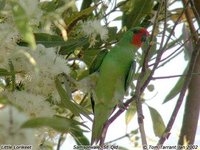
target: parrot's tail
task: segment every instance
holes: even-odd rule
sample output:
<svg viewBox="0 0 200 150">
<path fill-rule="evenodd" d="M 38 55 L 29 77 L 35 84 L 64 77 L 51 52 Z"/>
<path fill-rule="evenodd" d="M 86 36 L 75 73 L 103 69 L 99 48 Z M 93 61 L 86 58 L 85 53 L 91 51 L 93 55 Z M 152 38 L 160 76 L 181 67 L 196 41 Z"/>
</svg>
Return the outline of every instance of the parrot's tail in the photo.
<svg viewBox="0 0 200 150">
<path fill-rule="evenodd" d="M 109 108 L 104 105 L 100 104 L 99 105 L 95 105 L 94 112 L 94 119 L 92 128 L 92 132 L 91 145 L 96 144 L 100 141 L 101 141 L 102 137 L 102 134 L 105 124 L 109 117 L 112 111 L 112 109 L 107 109 Z"/>
<path fill-rule="evenodd" d="M 97 122 L 95 118 L 94 120 L 92 130 L 92 132 L 91 145 L 96 144 L 100 141 L 103 130 L 103 125 L 99 124 L 98 121 Z"/>
</svg>

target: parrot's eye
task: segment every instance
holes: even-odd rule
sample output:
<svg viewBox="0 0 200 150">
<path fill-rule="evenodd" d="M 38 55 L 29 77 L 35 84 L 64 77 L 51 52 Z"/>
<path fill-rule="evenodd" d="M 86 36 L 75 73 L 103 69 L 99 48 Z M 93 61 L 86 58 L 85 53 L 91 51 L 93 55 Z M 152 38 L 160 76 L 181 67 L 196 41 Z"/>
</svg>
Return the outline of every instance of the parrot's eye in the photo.
<svg viewBox="0 0 200 150">
<path fill-rule="evenodd" d="M 142 35 L 141 40 L 143 42 L 145 42 L 147 38 L 146 35 Z"/>
</svg>

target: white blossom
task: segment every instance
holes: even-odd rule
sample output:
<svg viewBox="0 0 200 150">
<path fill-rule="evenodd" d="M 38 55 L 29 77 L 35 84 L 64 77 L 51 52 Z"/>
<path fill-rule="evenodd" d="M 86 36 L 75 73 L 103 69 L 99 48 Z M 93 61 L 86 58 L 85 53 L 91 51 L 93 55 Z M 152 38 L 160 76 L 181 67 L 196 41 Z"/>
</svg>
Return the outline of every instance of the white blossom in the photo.
<svg viewBox="0 0 200 150">
<path fill-rule="evenodd" d="M 17 74 L 16 75 L 16 79 L 17 83 L 21 83 L 25 86 L 25 90 L 32 93 L 32 94 L 41 95 L 46 98 L 50 97 L 51 95 L 53 101 L 58 102 L 60 101 L 59 95 L 55 86 L 55 82 L 54 80 L 57 74 L 64 73 L 68 74 L 69 72 L 69 68 L 67 65 L 65 58 L 62 57 L 56 54 L 54 48 L 46 48 L 42 45 L 38 45 L 36 50 L 34 51 L 28 49 L 30 48 L 27 48 L 15 47 L 15 50 L 8 50 L 11 52 L 4 54 L 5 58 L 2 55 L 4 61 L 2 66 L 5 68 L 9 69 L 8 62 L 8 60 L 11 60 L 14 66 L 15 71 L 19 73 Z"/>
<path fill-rule="evenodd" d="M 63 57 L 56 55 L 55 50 L 51 48 L 48 49 L 41 45 L 38 45 L 37 50 L 33 52 L 32 51 L 32 56 L 36 63 L 35 65 L 35 69 L 32 69 L 29 73 L 28 71 L 29 76 L 29 80 L 26 80 L 25 84 L 25 88 L 30 91 L 31 91 L 36 94 L 45 95 L 43 96 L 47 97 L 50 95 L 52 96 L 52 100 L 53 100 L 56 102 L 60 100 L 59 95 L 56 89 L 54 80 L 55 76 L 61 73 L 65 73 L 67 74 L 69 73 L 69 69 L 67 65 L 66 61 Z M 38 72 L 35 72 L 35 70 L 37 69 Z"/>
<path fill-rule="evenodd" d="M 15 50 L 17 40 L 19 40 L 19 35 L 13 24 L 10 22 L 8 23 L 0 23 L 0 44 L 1 42 L 0 47 L 1 52 L 0 55 L 0 66 L 1 68 L 5 68 L 6 67 L 8 63 L 8 58 L 9 60 L 10 56 Z"/>
<path fill-rule="evenodd" d="M 7 92 L 7 96 L 10 101 L 21 108 L 26 113 L 31 117 L 53 117 L 51 116 L 55 115 L 56 111 L 51 107 L 49 102 L 45 101 L 45 98 L 43 96 L 39 95 L 35 95 L 31 93 L 29 93 L 25 91 L 15 91 L 13 92 Z"/>
<path fill-rule="evenodd" d="M 90 38 L 92 43 L 89 45 L 94 44 L 95 44 L 96 40 L 95 42 L 97 36 L 99 35 L 101 39 L 101 40 L 105 41 L 108 37 L 108 32 L 107 28 L 101 25 L 100 20 L 88 20 L 90 21 L 83 22 L 81 26 L 82 30 L 83 33 Z"/>
<path fill-rule="evenodd" d="M 46 100 L 51 96 L 52 100 L 58 102 L 60 99 L 59 95 L 55 86 L 54 80 L 57 75 L 64 72 L 64 73 L 68 74 L 70 71 L 65 58 L 56 54 L 56 48 L 46 48 L 41 45 L 37 45 L 37 49 L 33 51 L 30 47 L 21 47 L 16 44 L 21 38 L 12 15 L 12 7 L 11 2 L 7 1 L 3 11 L 1 11 L 3 19 L 0 23 L 0 51 L 1 49 L 0 58 L 0 68 L 6 68 L 9 72 L 10 68 L 8 64 L 10 59 L 14 67 L 15 75 L 16 78 L 15 81 L 17 84 L 22 83 L 23 88 L 19 91 L 16 90 L 12 92 L 10 92 L 5 89 L 4 90 L 0 89 L 1 96 L 5 97 L 15 106 L 19 107 L 23 112 L 19 112 L 15 107 L 7 106 L 2 106 L 6 108 L 0 108 L 0 144 L 27 144 L 34 145 L 36 140 L 40 139 L 35 136 L 35 129 L 23 129 L 19 127 L 29 118 L 32 117 L 52 117 L 57 113 L 54 106 Z M 34 25 L 38 25 L 41 20 L 42 15 L 42 11 L 39 7 L 39 0 L 20 0 L 16 2 L 25 10 L 26 15 L 29 19 L 29 23 L 33 28 L 33 30 L 42 30 L 38 28 L 34 28 Z M 58 135 L 52 131 L 50 132 L 46 130 L 45 132 L 49 132 L 47 137 L 54 137 Z M 4 78 L 0 79 L 5 82 Z"/>
<path fill-rule="evenodd" d="M 34 24 L 32 25 L 38 24 L 41 18 L 42 14 L 42 12 L 39 8 L 39 1 L 37 0 L 18 0 L 18 1 L 21 6 L 25 11 L 26 15 L 28 16 L 30 20 L 30 24 Z"/>
<path fill-rule="evenodd" d="M 37 50 L 32 52 L 32 55 L 38 65 L 37 65 L 40 71 L 47 75 L 52 76 L 54 76 L 58 74 L 63 72 L 65 73 L 69 73 L 69 68 L 67 66 L 66 60 L 62 57 L 56 54 L 54 48 L 46 48 L 42 45 L 38 45 L 37 48 Z"/>
<path fill-rule="evenodd" d="M 37 94 L 42 95 L 46 98 L 48 98 L 50 95 L 52 98 L 52 99 L 55 103 L 60 102 L 60 98 L 56 88 L 55 85 L 54 79 L 53 77 L 45 76 L 47 75 L 40 73 L 38 74 L 34 72 L 33 73 L 29 75 L 28 79 L 24 82 L 25 85 L 25 89 L 31 92 L 32 93 L 33 93 Z"/>
<path fill-rule="evenodd" d="M 60 133 L 51 128 L 43 127 L 41 128 L 39 128 L 36 132 L 36 136 L 39 142 L 40 141 L 45 141 L 43 144 L 45 148 L 45 144 L 49 144 L 50 143 L 56 145 L 59 137 Z"/>
<path fill-rule="evenodd" d="M 21 126 L 28 118 L 26 115 L 21 112 L 18 111 L 15 107 L 7 106 L 3 108 L 1 108 L 0 113 L 0 124 L 1 128 L 0 133 L 0 144 L 10 144 L 8 145 L 17 144 L 23 144 L 32 145 L 35 149 L 36 139 L 34 135 L 35 134 L 35 130 L 33 129 L 25 129 L 21 128 Z"/>
</svg>

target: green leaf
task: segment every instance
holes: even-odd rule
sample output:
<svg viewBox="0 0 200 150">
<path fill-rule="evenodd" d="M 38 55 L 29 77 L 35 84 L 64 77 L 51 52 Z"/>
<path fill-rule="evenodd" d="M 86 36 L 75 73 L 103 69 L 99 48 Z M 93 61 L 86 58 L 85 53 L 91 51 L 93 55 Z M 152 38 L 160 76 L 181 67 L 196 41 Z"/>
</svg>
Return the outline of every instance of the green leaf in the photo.
<svg viewBox="0 0 200 150">
<path fill-rule="evenodd" d="M 0 10 L 2 10 L 5 6 L 5 4 L 6 0 L 0 0 Z"/>
<path fill-rule="evenodd" d="M 71 130 L 71 134 L 74 138 L 74 140 L 75 140 L 77 145 L 89 145 L 90 143 L 86 136 L 84 135 L 82 131 L 77 130 L 73 130 L 72 132 Z"/>
<path fill-rule="evenodd" d="M 117 27 L 110 27 L 106 28 L 108 29 L 108 35 L 109 39 L 107 40 L 111 41 L 115 41 L 116 40 L 117 32 Z"/>
<path fill-rule="evenodd" d="M 47 117 L 39 117 L 41 118 L 37 118 L 31 119 L 25 122 L 21 127 L 24 128 L 37 128 L 47 126 L 45 127 L 50 127 L 60 132 L 64 132 L 77 131 L 84 131 L 78 126 L 82 126 L 86 127 L 86 126 L 79 122 L 71 119 L 59 117 L 51 117 L 53 118 Z"/>
<path fill-rule="evenodd" d="M 165 129 L 165 125 L 163 120 L 161 116 L 157 110 L 149 106 L 148 107 L 150 111 L 151 116 L 153 125 L 154 133 L 156 136 L 161 137 Z"/>
<path fill-rule="evenodd" d="M 189 60 L 190 60 L 192 53 L 194 49 L 193 45 L 193 41 L 191 37 L 190 39 L 191 36 L 191 33 L 189 27 L 186 27 L 188 26 L 184 23 L 182 31 L 183 35 L 182 33 L 183 37 L 183 41 L 187 41 L 184 45 L 184 57 L 186 61 Z"/>
<path fill-rule="evenodd" d="M 50 12 L 54 11 L 60 7 L 63 7 L 61 6 L 65 5 L 64 1 L 60 0 L 53 0 L 51 1 L 46 1 L 40 2 L 40 7 L 43 11 Z"/>
<path fill-rule="evenodd" d="M 24 41 L 28 43 L 32 48 L 35 48 L 36 46 L 35 40 L 32 30 L 31 26 L 29 24 L 29 19 L 27 15 L 26 17 L 26 13 L 22 6 L 20 6 L 20 4 L 16 1 L 12 1 L 12 11 L 14 18 L 15 23 L 19 31 L 22 36 Z"/>
<path fill-rule="evenodd" d="M 7 76 L 11 75 L 11 73 L 5 69 L 1 68 L 0 69 L 0 76 Z"/>
<path fill-rule="evenodd" d="M 4 97 L 1 96 L 0 99 L 0 104 L 1 104 L 5 105 L 9 103 L 8 99 Z"/>
<path fill-rule="evenodd" d="M 136 104 L 134 100 L 130 105 L 127 111 L 126 110 L 125 119 L 126 125 L 128 125 L 133 118 L 137 110 L 136 108 Z"/>
<path fill-rule="evenodd" d="M 153 6 L 153 2 L 155 1 L 151 0 L 129 0 L 131 1 L 127 1 L 125 5 L 123 6 L 125 7 L 122 7 L 123 14 L 122 19 L 122 25 L 127 27 L 128 29 L 132 27 L 140 26 L 141 21 L 143 20 L 145 16 L 150 14 Z"/>
<path fill-rule="evenodd" d="M 65 42 L 62 37 L 56 35 L 52 35 L 45 33 L 35 33 L 34 36 L 35 34 L 35 39 L 37 44 L 41 44 L 48 48 L 49 47 L 64 46 L 66 44 L 66 40 Z"/>
<path fill-rule="evenodd" d="M 185 76 L 181 76 L 174 87 L 173 87 L 165 98 L 163 102 L 163 104 L 171 100 L 177 95 L 179 94 L 182 88 L 185 81 Z M 183 74 L 185 75 L 186 74 L 188 70 L 188 66 L 187 66 L 184 71 Z"/>
<path fill-rule="evenodd" d="M 87 8 L 91 5 L 93 1 L 91 0 L 84 0 L 82 1 L 81 10 L 83 10 Z"/>
<path fill-rule="evenodd" d="M 133 130 L 129 133 L 133 135 L 139 134 L 138 133 L 138 129 L 134 129 L 136 130 Z"/>
<path fill-rule="evenodd" d="M 36 43 L 38 44 L 42 44 L 43 45 L 47 48 L 52 47 L 56 47 L 60 46 L 61 48 L 59 52 L 59 54 L 64 55 L 72 53 L 77 47 L 80 47 L 86 45 L 88 43 L 88 39 L 85 37 L 83 37 L 75 39 L 70 39 L 66 41 L 63 40 L 63 38 L 57 35 L 53 35 L 45 33 L 34 33 Z M 25 41 L 21 41 L 18 45 L 23 46 L 27 46 L 27 43 Z"/>
<path fill-rule="evenodd" d="M 89 66 L 90 66 L 95 58 L 95 56 L 99 53 L 99 49 L 89 49 L 91 48 L 87 49 L 81 52 L 83 53 L 82 56 L 83 54 L 82 59 L 83 60 L 89 68 Z"/>
<path fill-rule="evenodd" d="M 166 48 L 166 51 L 178 45 L 180 45 L 181 41 L 182 39 L 183 41 L 183 36 L 182 35 L 176 39 L 172 40 L 174 41 L 169 42 Z"/>
<path fill-rule="evenodd" d="M 72 53 L 77 47 L 81 47 L 86 45 L 87 43 L 88 45 L 88 38 L 84 37 L 80 37 L 82 38 L 73 39 L 69 39 L 68 42 L 67 40 L 65 44 L 59 46 L 62 46 L 59 52 L 59 54 L 64 55 L 66 55 Z"/>
<path fill-rule="evenodd" d="M 51 47 L 63 46 L 63 47 L 60 52 L 62 54 L 67 54 L 63 52 L 69 51 L 73 51 L 76 48 L 80 46 L 82 46 L 87 43 L 87 39 L 84 37 L 83 37 L 76 39 L 70 39 L 66 41 L 63 40 L 63 38 L 57 35 L 52 35 L 45 33 L 37 33 L 33 34 L 35 35 L 36 42 L 37 44 L 41 44 L 48 48 Z"/>
<path fill-rule="evenodd" d="M 62 86 L 62 85 L 59 80 L 57 76 L 55 79 L 55 81 L 56 87 L 61 99 L 62 104 L 68 109 L 76 116 L 80 116 L 81 114 L 87 118 L 92 121 L 92 120 L 88 114 L 90 113 L 84 108 L 80 106 L 80 105 L 73 101 L 72 103 L 71 99 L 71 95 L 69 94 L 72 94 L 68 92 L 70 91 L 65 91 L 65 90 Z"/>
<path fill-rule="evenodd" d="M 68 31 L 72 29 L 73 27 L 78 21 L 83 19 L 92 13 L 93 11 L 97 6 L 98 5 L 93 5 L 95 6 L 89 7 L 79 12 L 74 12 L 74 13 L 73 15 L 69 17 L 65 17 L 65 19 L 64 19 L 66 23 L 67 27 L 67 29 Z"/>
</svg>

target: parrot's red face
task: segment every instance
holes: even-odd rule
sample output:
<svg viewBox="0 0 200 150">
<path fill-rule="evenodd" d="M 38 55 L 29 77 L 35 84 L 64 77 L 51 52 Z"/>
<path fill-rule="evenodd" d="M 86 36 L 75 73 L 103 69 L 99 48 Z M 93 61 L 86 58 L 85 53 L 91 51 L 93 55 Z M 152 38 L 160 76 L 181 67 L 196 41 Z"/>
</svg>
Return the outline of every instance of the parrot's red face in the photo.
<svg viewBox="0 0 200 150">
<path fill-rule="evenodd" d="M 134 29 L 133 32 L 134 34 L 132 40 L 132 44 L 137 47 L 138 47 L 138 48 L 142 46 L 142 45 L 146 40 L 146 38 L 150 35 L 148 31 L 144 28 L 139 28 L 141 29 Z"/>
</svg>

